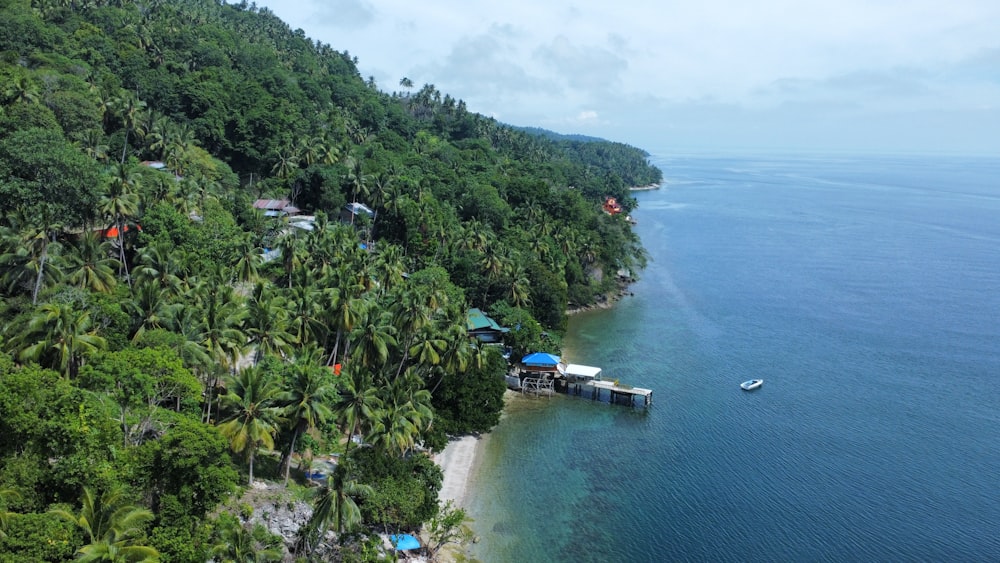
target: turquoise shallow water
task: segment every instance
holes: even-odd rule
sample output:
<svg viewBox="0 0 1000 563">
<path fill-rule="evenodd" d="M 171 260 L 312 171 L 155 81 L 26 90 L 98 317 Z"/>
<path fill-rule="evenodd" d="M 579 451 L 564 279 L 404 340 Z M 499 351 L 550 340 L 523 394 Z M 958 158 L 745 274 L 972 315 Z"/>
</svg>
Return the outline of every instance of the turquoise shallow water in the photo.
<svg viewBox="0 0 1000 563">
<path fill-rule="evenodd" d="M 612 309 L 573 316 L 565 345 L 570 362 L 602 366 L 606 377 L 655 390 L 651 409 L 630 409 L 573 397 L 518 401 L 490 438 L 468 507 L 482 540 L 473 553 L 485 561 L 1000 561 L 1000 395 L 995 388 L 1000 372 L 1000 161 L 968 158 L 689 158 L 659 158 L 667 180 L 663 190 L 638 193 L 637 229 L 653 259 L 633 293 Z M 739 382 L 761 376 L 765 387 L 753 393 L 740 392 Z"/>
</svg>

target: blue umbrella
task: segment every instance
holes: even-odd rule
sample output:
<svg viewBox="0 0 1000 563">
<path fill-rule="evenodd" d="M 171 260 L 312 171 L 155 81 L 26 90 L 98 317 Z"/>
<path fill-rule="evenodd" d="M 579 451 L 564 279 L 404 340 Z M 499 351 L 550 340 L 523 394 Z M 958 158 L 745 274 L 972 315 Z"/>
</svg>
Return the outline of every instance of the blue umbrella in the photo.
<svg viewBox="0 0 1000 563">
<path fill-rule="evenodd" d="M 418 539 L 409 534 L 401 534 L 397 535 L 390 535 L 390 542 L 396 549 L 401 551 L 406 550 L 418 549 L 421 547 Z"/>
<path fill-rule="evenodd" d="M 524 356 L 522 359 L 522 363 L 527 366 L 536 366 L 553 367 L 559 364 L 560 358 L 552 354 L 537 352 Z"/>
</svg>

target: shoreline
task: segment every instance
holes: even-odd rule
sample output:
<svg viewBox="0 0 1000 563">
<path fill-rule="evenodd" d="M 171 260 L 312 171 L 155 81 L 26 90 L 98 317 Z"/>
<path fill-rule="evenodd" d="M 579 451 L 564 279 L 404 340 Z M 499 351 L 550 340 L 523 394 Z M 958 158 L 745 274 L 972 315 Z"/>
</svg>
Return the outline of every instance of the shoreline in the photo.
<svg viewBox="0 0 1000 563">
<path fill-rule="evenodd" d="M 444 449 L 433 456 L 433 460 L 441 467 L 443 474 L 442 486 L 438 496 L 440 502 L 452 500 L 455 507 L 467 508 L 466 503 L 475 493 L 476 478 L 483 459 L 485 450 L 490 439 L 490 432 L 479 434 L 470 434 L 451 439 Z M 501 423 L 507 415 L 510 402 L 517 399 L 520 394 L 507 388 L 503 397 L 504 407 L 501 413 Z"/>
<path fill-rule="evenodd" d="M 602 300 L 589 305 L 573 307 L 566 310 L 565 314 L 569 316 L 588 311 L 605 309 L 611 309 L 619 301 L 623 298 L 635 295 L 629 288 L 633 282 L 621 283 L 619 290 L 601 295 Z"/>
<path fill-rule="evenodd" d="M 438 497 L 440 503 L 452 500 L 455 507 L 465 508 L 465 503 L 470 491 L 470 486 L 474 481 L 474 476 L 482 458 L 482 448 L 485 442 L 484 435 L 466 435 L 449 441 L 445 448 L 434 456 L 434 461 L 441 467 L 443 474 L 442 484 Z"/>
<path fill-rule="evenodd" d="M 661 187 L 661 183 L 655 183 L 644 186 L 638 186 L 630 187 L 628 191 L 645 191 L 658 189 Z"/>
</svg>

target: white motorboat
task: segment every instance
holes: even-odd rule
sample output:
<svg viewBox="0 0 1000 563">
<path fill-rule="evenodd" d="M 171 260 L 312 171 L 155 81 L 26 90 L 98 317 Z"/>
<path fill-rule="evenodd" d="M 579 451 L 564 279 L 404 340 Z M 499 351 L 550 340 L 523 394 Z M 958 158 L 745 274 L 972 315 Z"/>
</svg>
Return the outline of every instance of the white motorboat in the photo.
<svg viewBox="0 0 1000 563">
<path fill-rule="evenodd" d="M 748 391 L 754 390 L 762 386 L 764 380 L 760 379 L 754 379 L 743 382 L 739 385 L 743 390 Z"/>
</svg>

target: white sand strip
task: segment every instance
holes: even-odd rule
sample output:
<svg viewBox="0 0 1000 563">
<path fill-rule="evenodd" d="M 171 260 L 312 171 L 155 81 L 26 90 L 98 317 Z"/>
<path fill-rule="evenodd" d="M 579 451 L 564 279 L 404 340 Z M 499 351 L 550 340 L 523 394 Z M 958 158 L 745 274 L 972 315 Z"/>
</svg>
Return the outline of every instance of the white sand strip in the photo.
<svg viewBox="0 0 1000 563">
<path fill-rule="evenodd" d="M 442 468 L 444 474 L 442 487 L 439 493 L 439 501 L 453 500 L 455 506 L 463 506 L 471 473 L 475 465 L 479 439 L 474 436 L 465 436 L 449 442 L 444 450 L 435 456 L 435 460 Z"/>
</svg>

